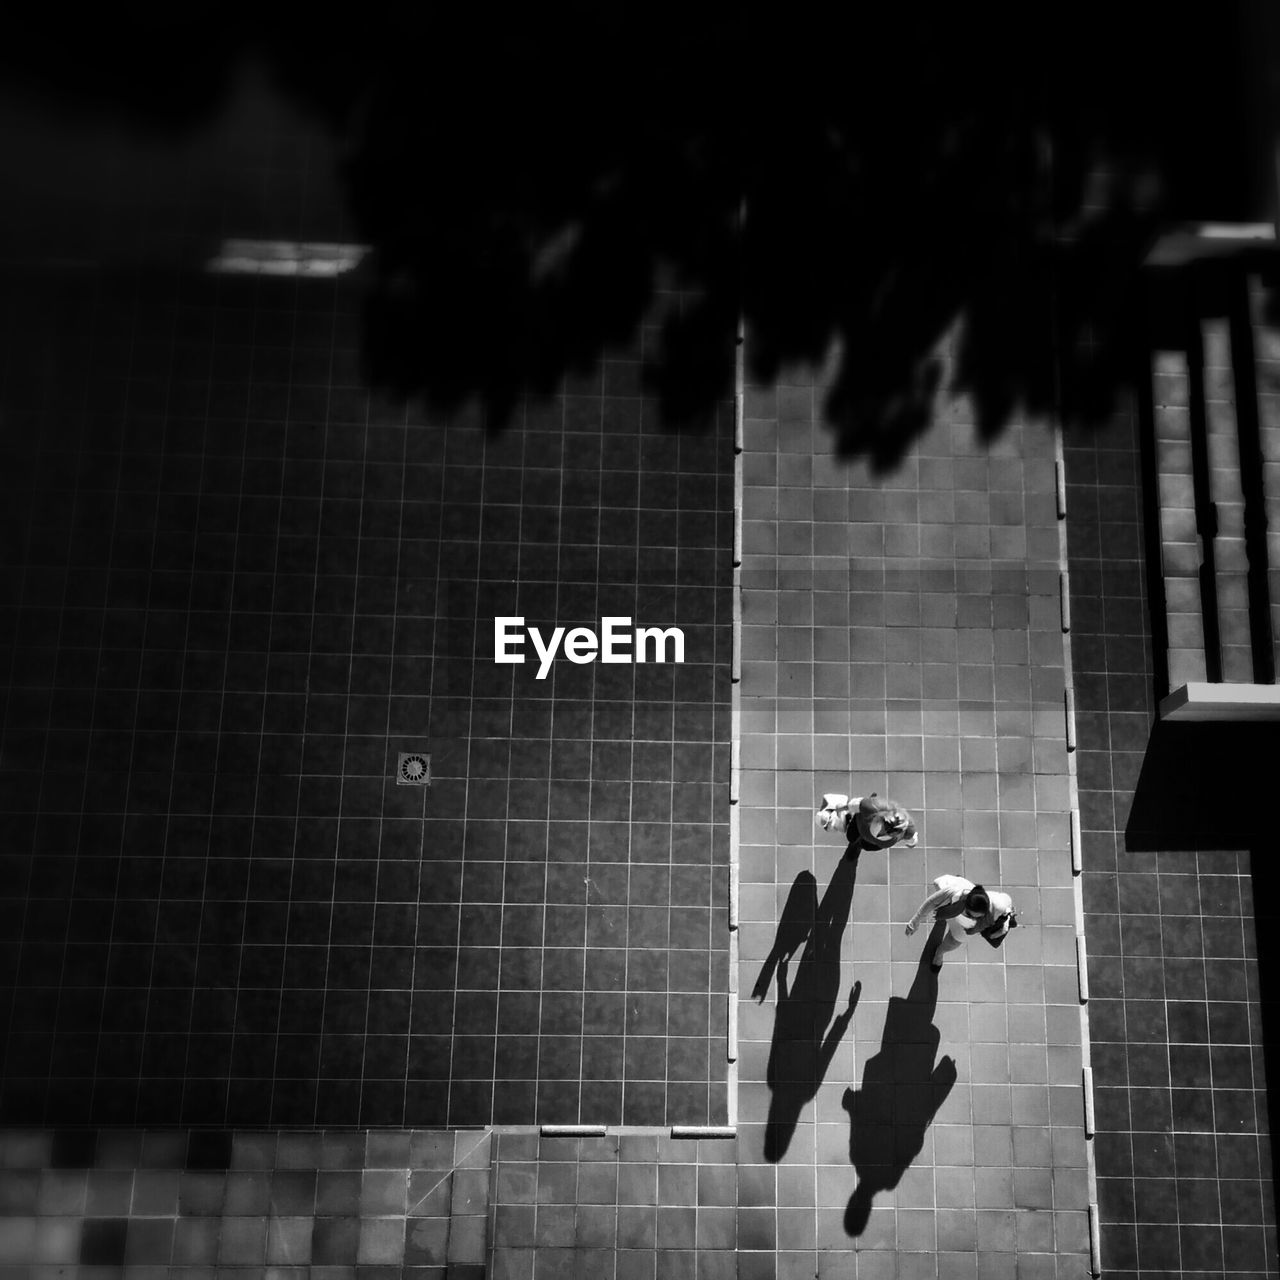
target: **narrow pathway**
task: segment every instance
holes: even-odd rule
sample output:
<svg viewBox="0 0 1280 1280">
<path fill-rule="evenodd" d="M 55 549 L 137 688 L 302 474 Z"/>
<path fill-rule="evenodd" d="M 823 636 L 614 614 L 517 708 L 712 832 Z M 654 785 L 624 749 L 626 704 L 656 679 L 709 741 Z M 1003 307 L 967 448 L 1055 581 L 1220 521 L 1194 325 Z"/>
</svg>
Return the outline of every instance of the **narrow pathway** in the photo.
<svg viewBox="0 0 1280 1280">
<path fill-rule="evenodd" d="M 1080 996 L 1077 974 L 1053 436 L 1042 426 L 1013 427 L 989 448 L 958 410 L 936 425 L 896 471 L 882 477 L 832 461 L 816 387 L 801 379 L 747 392 L 744 433 L 738 1169 L 777 1184 L 776 1275 L 873 1277 L 1084 1276 L 1089 1270 L 1089 1178 L 1083 1110 Z M 907 938 L 902 928 L 936 875 L 956 873 L 1013 895 L 1022 925 L 999 951 L 977 939 L 951 957 L 938 980 L 920 962 L 927 929 Z M 823 791 L 886 792 L 918 816 L 921 846 L 842 862 L 843 841 L 814 829 L 813 809 Z"/>
</svg>

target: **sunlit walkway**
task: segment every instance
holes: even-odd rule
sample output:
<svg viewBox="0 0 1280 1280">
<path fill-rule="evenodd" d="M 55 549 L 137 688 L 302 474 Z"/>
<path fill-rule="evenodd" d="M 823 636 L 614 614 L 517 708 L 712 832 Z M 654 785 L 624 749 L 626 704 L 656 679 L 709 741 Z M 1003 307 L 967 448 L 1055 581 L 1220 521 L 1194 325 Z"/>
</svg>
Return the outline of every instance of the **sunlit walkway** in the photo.
<svg viewBox="0 0 1280 1280">
<path fill-rule="evenodd" d="M 1081 1013 L 1077 970 L 1053 437 L 1044 427 L 1013 427 L 988 449 L 959 410 L 935 426 L 898 469 L 883 477 L 832 461 L 813 387 L 803 383 L 747 393 L 745 432 L 741 759 L 740 1167 L 777 1165 L 777 1275 L 832 1274 L 867 1276 L 1075 1276 L 1087 1273 L 1089 1179 L 1082 1090 Z M 920 963 L 928 929 L 906 938 L 902 928 L 936 876 L 951 872 L 1012 894 L 1022 925 L 998 951 L 977 938 L 951 956 L 937 979 Z M 824 790 L 886 793 L 917 815 L 921 845 L 842 861 L 844 841 L 814 829 L 813 808 Z M 784 989 L 770 962 L 790 951 Z"/>
</svg>

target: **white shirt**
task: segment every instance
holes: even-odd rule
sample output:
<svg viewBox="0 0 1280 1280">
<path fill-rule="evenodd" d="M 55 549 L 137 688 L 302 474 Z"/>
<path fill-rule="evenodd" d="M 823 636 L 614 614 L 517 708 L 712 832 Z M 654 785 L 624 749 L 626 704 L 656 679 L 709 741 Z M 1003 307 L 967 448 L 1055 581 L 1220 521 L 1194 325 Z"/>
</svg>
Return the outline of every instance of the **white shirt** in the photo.
<svg viewBox="0 0 1280 1280">
<path fill-rule="evenodd" d="M 961 902 L 977 886 L 963 877 L 945 874 L 934 881 L 935 890 L 926 898 L 910 921 L 913 926 L 919 926 L 925 917 L 934 915 L 938 910 Z M 950 919 L 966 932 L 971 932 L 980 927 L 986 927 L 1003 915 L 1013 910 L 1013 903 L 1009 895 L 1001 891 L 986 890 L 990 905 L 988 912 L 983 917 L 973 918 L 962 913 Z"/>
<path fill-rule="evenodd" d="M 911 925 L 918 926 L 927 916 L 932 917 L 940 908 L 954 905 L 962 900 L 977 886 L 963 877 L 952 875 L 943 875 L 933 882 L 935 889 L 923 902 L 911 919 Z M 963 928 L 970 931 L 977 921 L 963 916 L 958 917 Z"/>
</svg>

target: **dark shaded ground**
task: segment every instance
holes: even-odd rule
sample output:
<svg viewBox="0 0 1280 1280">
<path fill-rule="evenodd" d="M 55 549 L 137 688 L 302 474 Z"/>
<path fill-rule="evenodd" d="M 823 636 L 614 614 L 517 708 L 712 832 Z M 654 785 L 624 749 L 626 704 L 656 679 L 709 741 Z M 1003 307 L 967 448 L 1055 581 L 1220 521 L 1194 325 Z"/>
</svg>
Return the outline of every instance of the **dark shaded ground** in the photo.
<svg viewBox="0 0 1280 1280">
<path fill-rule="evenodd" d="M 1267 834 L 1275 829 L 1269 799 L 1275 784 L 1276 763 L 1280 756 L 1280 727 L 1271 724 L 1181 723 L 1157 721 L 1152 727 L 1125 829 L 1126 847 L 1131 851 L 1265 847 Z M 1212 761 L 1212 773 L 1206 773 L 1206 763 Z"/>
<path fill-rule="evenodd" d="M 113 14 L 72 28 L 30 18 L 0 54 L 7 77 L 89 117 L 109 114 L 143 130 L 177 132 L 214 111 L 246 52 L 263 59 L 277 82 L 333 132 L 358 233 L 377 249 L 366 316 L 365 364 L 377 384 L 449 408 L 476 398 L 501 425 L 527 389 L 544 392 L 636 333 L 661 278 L 688 289 L 690 305 L 669 311 L 645 358 L 668 421 L 699 424 L 730 387 L 737 317 L 746 316 L 754 376 L 767 380 L 788 362 L 840 357 L 826 409 L 842 450 L 891 464 L 926 425 L 942 382 L 974 395 L 984 430 L 994 434 L 1019 407 L 1086 421 L 1104 416 L 1125 376 L 1135 270 L 1158 227 L 1176 219 L 1258 217 L 1266 203 L 1265 120 L 1276 118 L 1276 90 L 1264 86 L 1275 43 L 1269 8 L 1240 1 L 1215 8 L 1212 21 L 1173 23 L 1143 6 L 1076 5 L 1070 13 L 999 5 L 976 17 L 962 6 L 833 9 L 815 2 L 780 14 L 715 4 L 691 13 L 659 3 L 640 14 L 607 6 L 432 6 L 387 22 L 364 14 L 335 33 L 236 11 L 146 24 Z M 944 375 L 933 348 L 958 317 L 966 323 L 956 368 Z"/>
<path fill-rule="evenodd" d="M 722 1020 L 728 984 L 728 795 L 732 426 L 698 440 L 647 429 L 633 363 L 614 362 L 508 438 L 387 411 L 358 387 L 353 286 L 183 275 L 140 288 L 70 272 L 0 289 L 0 1124 L 59 1126 L 439 1126 L 546 1123 L 721 1123 L 727 1112 Z M 493 616 L 523 615 L 546 632 L 615 615 L 685 630 L 684 663 L 615 664 L 494 666 Z M 431 754 L 431 787 L 397 785 L 398 755 Z"/>
<path fill-rule="evenodd" d="M 875 1194 L 894 1188 L 923 1148 L 925 1133 L 957 1080 L 955 1062 L 948 1054 L 934 1061 L 942 1038 L 933 1021 L 939 983 L 927 961 L 942 933 L 942 926 L 936 926 L 924 951 L 908 997 L 890 997 L 880 1048 L 866 1063 L 859 1089 L 846 1088 L 842 1104 L 851 1117 L 850 1159 L 858 1173 L 858 1183 L 846 1209 L 845 1228 L 851 1236 L 860 1235 L 866 1227 Z"/>
<path fill-rule="evenodd" d="M 1272 724 L 1182 724 L 1157 721 L 1152 728 L 1124 834 L 1125 849 L 1131 854 L 1183 851 L 1248 850 L 1262 1011 L 1262 1029 L 1268 1110 L 1272 1117 L 1280 1116 L 1280 871 L 1272 800 L 1280 751 L 1280 726 Z M 1273 1186 L 1278 1181 L 1272 1165 Z"/>
</svg>

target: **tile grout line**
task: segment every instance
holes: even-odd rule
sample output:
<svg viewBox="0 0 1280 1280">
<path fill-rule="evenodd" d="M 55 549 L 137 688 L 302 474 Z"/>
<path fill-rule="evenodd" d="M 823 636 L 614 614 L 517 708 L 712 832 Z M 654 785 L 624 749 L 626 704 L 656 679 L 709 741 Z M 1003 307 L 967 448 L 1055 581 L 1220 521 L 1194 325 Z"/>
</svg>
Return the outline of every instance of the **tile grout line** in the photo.
<svg viewBox="0 0 1280 1280">
<path fill-rule="evenodd" d="M 396 687 L 397 639 L 401 619 L 399 594 L 398 590 L 392 600 L 389 689 L 387 717 L 384 725 L 382 818 L 379 825 L 379 861 L 381 866 L 382 843 L 386 836 L 385 817 L 388 781 L 392 756 L 396 757 L 394 785 L 398 788 L 400 773 L 399 753 L 391 745 L 400 735 L 392 730 L 400 728 L 392 713 L 394 691 Z M 400 415 L 402 472 L 397 517 L 396 577 L 399 582 L 402 569 L 410 428 L 408 410 L 405 406 Z M 421 788 L 418 809 L 418 839 L 414 896 L 419 910 L 421 905 L 423 871 L 422 840 L 427 826 L 429 773 L 427 785 Z M 407 1126 L 409 1119 L 409 1081 L 412 1037 L 412 1010 L 410 1016 L 410 1034 L 406 1041 L 404 1062 L 406 1086 L 402 1102 L 401 1115 Z M 417 944 L 418 913 L 415 909 L 413 930 L 414 946 L 409 980 L 415 990 L 419 952 Z M 430 716 L 425 720 L 425 732 L 418 737 L 430 749 Z M 355 626 L 353 621 L 352 640 L 355 644 Z"/>
<path fill-rule="evenodd" d="M 369 1063 L 370 1007 L 373 988 L 373 969 L 374 943 L 377 933 L 378 901 L 378 884 L 384 861 L 382 853 L 386 799 L 386 756 L 384 743 L 383 776 L 377 823 L 377 859 L 373 875 L 369 930 L 370 964 L 364 976 L 364 1022 L 361 1029 L 360 1090 L 356 1105 L 356 1114 L 358 1119 L 365 1113 Z M 354 686 L 356 670 L 356 620 L 359 616 L 360 599 L 361 559 L 368 545 L 369 537 L 366 533 L 366 499 L 369 483 L 369 404 L 366 399 L 360 433 L 360 495 L 358 501 L 358 525 L 355 553 L 355 584 L 353 593 L 352 624 L 348 639 L 351 651 L 347 658 L 349 687 Z M 347 730 L 344 736 L 344 778 L 347 772 L 347 754 L 350 743 L 350 700 L 349 696 Z M 402 1097 L 400 1113 L 403 1122 L 405 1103 Z M 334 865 L 341 859 L 341 845 Z M 402 541 L 397 537 L 397 556 Z M 314 612 L 312 646 L 314 650 Z M 388 673 L 388 691 L 392 679 Z M 388 718 L 391 699 L 388 695 Z"/>
<path fill-rule="evenodd" d="M 548 747 L 551 764 L 548 795 L 548 845 L 542 859 L 543 889 L 542 893 L 539 974 L 539 1010 L 534 1085 L 533 1114 L 536 1121 L 540 1118 L 543 1083 L 542 1058 L 545 1042 L 552 1038 L 546 1027 L 545 1014 L 548 994 L 547 979 L 548 950 L 546 937 L 548 865 L 550 850 L 551 790 L 555 777 L 556 743 L 556 710 L 558 702 L 558 676 L 552 671 L 551 725 Z M 559 619 L 565 586 L 564 573 L 564 537 L 566 480 L 564 463 L 567 431 L 567 396 L 560 396 L 557 430 L 559 465 L 556 470 L 555 499 L 555 618 Z M 586 779 L 587 801 L 588 860 L 590 861 L 589 843 L 593 760 L 589 754 Z M 504 842 L 503 919 L 505 928 L 508 884 L 506 872 L 511 863 L 510 848 Z M 581 1118 L 581 1065 L 584 1052 L 582 1022 L 580 1017 L 578 1034 L 579 1090 L 577 1115 Z M 594 751 L 595 680 L 592 675 L 590 739 Z M 585 1016 L 585 990 L 586 938 L 584 929 L 583 967 L 583 1016 Z M 602 361 L 599 372 L 599 395 L 603 395 L 604 365 Z M 596 581 L 599 577 L 599 549 L 597 544 Z M 528 465 L 522 467 L 522 499 L 523 495 L 523 478 Z M 491 1099 L 491 1112 L 496 1101 L 496 1097 Z M 512 714 L 514 718 L 515 699 L 513 695 Z M 535 1206 L 535 1223 L 539 1212 Z M 522 526 L 521 535 L 522 547 L 524 539 Z M 509 814 L 510 798 L 508 794 L 507 801 Z M 630 884 L 628 878 L 628 902 Z M 584 905 L 586 897 L 584 885 Z M 497 1052 L 495 1045 L 495 1065 Z"/>
<path fill-rule="evenodd" d="M 462 809 L 464 826 L 459 858 L 461 864 L 459 878 L 459 913 L 456 928 L 455 954 L 461 953 L 465 896 L 468 879 L 465 815 L 469 812 L 472 789 L 470 750 L 475 737 L 474 665 L 467 679 L 467 756 L 463 781 Z M 456 970 L 449 1012 L 449 1074 L 444 1088 L 445 1100 L 444 1119 L 446 1127 L 451 1127 L 450 1122 L 455 1103 L 455 1086 L 459 1078 L 453 1066 L 458 1053 L 458 979 Z M 448 485 L 450 468 L 459 429 L 457 419 L 451 415 L 446 419 L 440 468 L 445 492 Z M 475 584 L 478 597 L 480 562 L 480 549 L 483 545 L 483 507 L 476 533 L 476 567 Z M 504 831 L 502 853 L 503 872 L 502 889 L 502 907 L 505 912 L 506 872 L 508 861 L 508 850 Z M 450 616 L 443 618 L 445 625 L 446 663 L 452 660 L 449 630 Z M 479 617 L 478 599 L 472 603 L 471 618 L 473 633 Z M 447 597 L 452 583 L 462 584 L 463 578 L 449 576 L 444 583 Z M 484 446 L 481 442 L 481 493 L 483 493 L 483 466 Z M 440 517 L 443 535 L 444 505 L 442 500 Z M 446 609 L 446 615 L 452 614 L 452 599 Z M 467 466 L 466 453 L 462 451 L 462 465 Z M 490 1094 L 490 1112 L 492 1116 L 493 1095 Z M 438 596 L 435 607 L 440 610 Z"/>
<path fill-rule="evenodd" d="M 438 662 L 442 641 L 447 644 L 448 632 L 447 611 L 449 580 L 442 573 L 447 483 L 448 429 L 439 430 L 438 475 L 432 478 L 430 494 L 434 496 L 438 485 L 439 495 L 433 530 L 419 526 L 424 542 L 430 532 L 434 538 L 436 552 L 431 581 L 430 645 L 431 667 L 428 679 L 422 723 L 427 744 L 431 744 L 436 735 L 433 731 L 440 704 L 448 706 L 450 674 L 448 653 L 443 664 Z M 418 956 L 423 946 L 422 900 L 423 868 L 427 860 L 426 841 L 431 813 L 427 789 L 423 788 L 415 857 L 418 869 L 418 909 L 415 914 L 413 980 L 416 984 Z M 465 841 L 460 839 L 456 848 L 458 920 L 453 929 L 453 942 L 456 954 L 461 950 L 465 875 Z M 401 611 L 400 588 L 397 582 L 392 615 L 392 656 L 394 665 L 396 632 Z M 445 1081 L 440 1093 L 444 1102 L 438 1115 L 441 1126 L 447 1128 L 449 1119 L 450 1081 Z M 453 1019 L 451 1014 L 449 1032 L 449 1059 L 451 1070 L 454 1045 Z M 418 408 L 424 430 L 432 420 L 425 404 Z M 415 1020 L 411 997 L 409 1028 L 411 1054 Z M 465 816 L 468 777 L 463 779 L 463 811 Z M 499 948 L 497 985 L 501 991 L 501 952 Z M 412 428 L 406 411 L 406 457 L 408 446 L 408 433 Z M 409 1099 L 406 1087 L 405 1116 L 408 1120 Z M 516 576 L 519 581 L 520 566 L 517 558 Z"/>
<path fill-rule="evenodd" d="M 666 916 L 666 946 L 668 954 L 663 1009 L 663 1115 L 669 1122 L 671 1111 L 672 1057 L 672 981 L 670 959 L 673 918 L 669 892 Z M 674 824 L 676 799 L 675 765 L 679 732 L 677 725 L 678 715 L 677 709 L 681 704 L 681 691 L 678 677 L 674 674 L 671 682 L 672 724 L 670 749 L 667 758 L 667 773 L 671 779 L 670 820 Z M 682 507 L 679 480 L 675 484 L 674 503 L 675 529 L 672 553 L 676 585 L 675 616 L 680 617 L 680 519 Z M 683 439 L 678 435 L 674 443 L 676 475 L 682 474 L 681 458 Z M 637 528 L 638 536 L 636 570 L 638 578 L 641 555 L 638 521 Z M 682 295 L 676 293 L 676 308 L 682 307 Z M 656 1196 L 658 1170 L 654 1169 L 654 1192 Z M 712 922 L 709 915 L 707 925 L 709 945 Z M 634 800 L 634 752 L 633 748 L 633 796 Z M 668 854 L 668 868 L 672 864 Z"/>
<path fill-rule="evenodd" d="M 287 385 L 281 442 L 281 479 L 276 499 L 277 525 L 283 527 L 283 506 L 285 499 L 289 428 L 293 410 L 294 380 L 292 365 Z M 249 457 L 249 433 L 246 427 L 241 453 L 240 493 L 237 499 L 237 515 L 229 597 L 233 603 L 236 595 L 241 529 L 245 508 L 244 477 Z M 228 620 L 226 650 L 223 659 L 223 674 L 217 735 L 218 743 L 214 753 L 215 803 L 218 769 L 221 761 L 227 694 L 227 674 L 232 662 L 232 631 L 235 606 Z M 291 915 L 298 856 L 297 839 L 298 821 L 302 808 L 302 775 L 300 771 L 298 796 L 294 806 L 294 829 L 289 851 L 289 901 Z M 277 1119 L 276 1098 L 280 1053 L 281 1021 L 278 1016 L 273 1040 L 271 1084 L 272 1097 L 268 1107 L 268 1119 Z M 314 651 L 315 617 L 313 588 L 311 619 L 308 631 L 307 654 L 308 674 Z M 305 770 L 307 750 L 306 713 L 299 735 L 299 771 Z M 190 1042 L 195 1016 L 195 1000 L 188 1021 L 188 1062 L 191 1054 Z M 295 310 L 291 335 L 291 350 L 297 350 L 297 318 Z M 212 860 L 212 851 L 210 847 L 202 890 L 202 898 L 208 882 L 208 869 Z M 270 631 L 269 627 L 266 656 L 266 671 L 269 678 L 270 664 Z M 316 1098 L 311 1111 L 313 1122 L 317 1119 L 319 1085 L 317 1081 Z M 281 980 L 281 1012 L 283 1007 L 286 976 L 282 965 Z M 322 545 L 318 528 L 316 539 L 316 565 Z M 250 830 L 257 826 L 256 794 Z M 283 945 L 288 945 L 289 923 L 286 919 Z M 188 1078 L 184 1071 L 183 1087 L 184 1105 Z M 278 560 L 278 550 L 273 564 L 273 595 L 275 579 L 274 567 Z M 215 319 L 214 349 L 216 352 L 216 323 Z M 259 742 L 259 763 L 261 759 L 261 736 Z M 334 858 L 336 863 L 337 851 L 335 838 Z M 234 1046 L 234 1022 L 231 1041 Z M 264 705 L 267 691 L 264 687 Z"/>
<path fill-rule="evenodd" d="M 627 850 L 625 898 L 621 906 L 621 918 L 625 927 L 622 962 L 623 1013 L 620 1039 L 623 1068 L 618 1113 L 620 1120 L 626 1121 L 630 1092 L 626 1068 L 629 1039 L 634 1044 L 638 1032 L 628 1031 L 632 1020 L 632 998 L 634 994 L 631 989 L 633 947 L 631 935 L 633 840 L 635 826 L 637 709 L 636 679 L 633 669 L 629 712 L 631 748 L 626 822 L 627 826 L 626 844 Z M 632 571 L 636 579 L 636 592 L 632 598 L 639 604 L 639 573 L 644 503 L 646 492 L 645 452 L 643 443 L 646 426 L 646 418 L 642 401 L 637 437 L 635 470 L 636 480 L 635 496 L 636 512 L 633 540 L 627 546 Z M 675 718 L 673 704 L 671 726 L 671 747 L 674 759 Z M 601 365 L 601 407 L 603 412 L 604 369 Z M 590 829 L 588 825 L 588 862 L 591 862 Z M 594 717 L 591 729 L 593 752 L 595 739 Z M 666 1091 L 664 1082 L 663 1100 L 665 1113 Z M 674 616 L 677 605 L 673 599 L 672 612 Z M 669 1068 L 669 1062 L 664 1062 L 664 1074 Z M 673 570 L 673 579 L 677 579 L 677 571 Z M 668 913 L 668 942 L 670 917 Z M 668 866 L 672 856 L 668 852 Z M 604 457 L 602 444 L 602 469 Z M 663 1030 L 669 1029 L 669 1022 Z"/>
<path fill-rule="evenodd" d="M 42 758 L 41 779 L 36 791 L 31 853 L 26 870 L 21 915 L 16 931 L 19 950 L 25 944 L 32 896 L 31 889 L 45 799 L 45 770 L 48 764 L 53 725 L 50 717 Z M 79 844 L 84 825 L 85 801 L 89 786 L 93 734 L 101 675 L 106 624 L 104 619 L 98 630 L 97 659 L 94 669 L 86 765 L 80 791 L 80 812 L 77 819 L 76 849 Z M 88 448 L 82 420 L 78 425 L 76 452 L 76 476 L 71 488 L 71 509 L 67 518 L 68 560 L 74 548 L 76 515 L 83 500 L 81 467 Z M 70 913 L 63 934 L 62 953 L 55 999 L 55 1033 L 60 1018 L 67 954 L 72 942 L 72 923 Z M 15 643 L 9 665 L 9 679 L 5 686 L 4 721 L 0 723 L 0 751 L 5 745 L 8 705 L 17 684 L 19 648 Z M 28 544 L 22 555 L 21 583 L 10 601 L 24 602 L 32 551 Z M 58 634 L 54 648 L 55 662 L 62 651 L 68 588 L 64 581 L 59 617 Z M 1 1020 L 6 1030 L 6 1043 L 13 1043 L 17 1005 L 13 1000 L 8 1015 Z M 54 1078 L 51 1065 L 46 1077 L 41 1107 L 41 1116 L 47 1120 L 49 1115 L 49 1096 Z M 95 294 L 95 322 L 89 326 L 89 345 L 92 350 L 97 340 L 97 302 Z M 76 858 L 70 881 L 75 885 L 79 863 Z M 43 427 L 47 410 L 42 403 L 41 422 Z M 117 461 L 117 480 L 121 474 L 123 462 Z M 114 537 L 116 514 L 113 505 L 112 528 Z M 117 456 L 123 459 L 123 440 Z M 42 452 L 38 448 L 36 469 Z"/>
<path fill-rule="evenodd" d="M 597 697 L 599 686 L 599 672 L 592 671 L 591 684 L 590 753 L 587 768 L 588 778 L 586 839 L 583 898 L 583 1002 L 579 1033 L 579 1091 L 577 1116 L 580 1124 L 589 1123 L 583 1111 L 583 1093 L 585 1089 L 585 1062 L 587 1055 L 587 995 L 589 991 L 588 973 L 592 949 L 591 900 L 591 831 L 594 800 L 594 783 L 598 737 Z M 603 373 L 601 387 L 601 444 L 595 481 L 597 507 L 602 521 L 605 508 L 604 498 L 605 458 L 604 429 L 604 390 L 607 373 Z M 604 586 L 601 567 L 603 530 L 597 525 L 593 565 L 593 581 L 597 606 Z M 631 684 L 633 711 L 633 730 L 628 759 L 628 797 L 634 789 L 635 761 L 634 720 L 635 683 L 633 673 Z M 563 542 L 563 492 L 560 510 L 561 523 L 557 530 L 558 546 Z M 550 803 L 548 803 L 548 863 L 550 859 Z M 562 418 L 561 442 L 561 457 L 563 463 L 565 432 Z M 548 793 L 553 783 L 555 774 L 553 768 L 549 774 Z M 543 945 L 546 946 L 546 913 L 544 909 Z M 619 1099 L 619 1117 L 626 1100 L 624 1096 Z M 551 752 L 554 762 L 555 752 L 553 736 Z M 625 1076 L 625 1047 L 623 1051 L 623 1071 Z M 626 1009 L 624 1004 L 623 1015 L 625 1032 Z M 535 1095 L 535 1117 L 537 1113 L 537 1103 Z M 637 486 L 637 506 L 640 500 Z M 631 848 L 628 843 L 628 862 Z"/>
<path fill-rule="evenodd" d="M 1059 558 L 1060 601 L 1064 689 L 1064 726 L 1068 791 L 1069 835 L 1075 926 L 1082 1070 L 1081 1084 L 1086 1163 L 1086 1193 L 1091 1274 L 1098 1277 L 1102 1272 L 1096 1164 L 1094 1142 L 1094 1101 L 1092 1087 L 1091 1043 L 1088 1007 L 1088 983 L 1083 894 L 1081 831 L 1077 774 L 1074 685 L 1071 645 L 1065 454 L 1060 424 L 1054 429 L 1055 480 Z"/>
<path fill-rule="evenodd" d="M 587 946 L 587 887 L 584 883 L 583 900 L 583 933 L 582 966 L 579 979 L 582 995 L 577 1024 L 577 1096 L 573 1108 L 574 1120 L 563 1122 L 569 1124 L 582 1123 L 583 1067 L 586 1053 L 585 1015 L 589 950 Z M 559 454 L 560 460 L 556 528 L 556 619 L 560 617 L 560 593 L 565 577 L 565 501 L 566 489 L 565 462 L 567 442 L 566 416 L 562 408 L 559 432 Z M 590 679 L 589 716 L 589 749 L 586 768 L 588 855 L 596 775 L 596 752 L 597 672 L 593 666 Z M 547 933 L 551 872 L 550 781 L 549 777 L 547 816 L 547 844 L 542 856 L 541 930 L 543 958 L 542 999 L 546 997 L 546 973 Z M 537 1071 L 539 1083 L 534 1096 L 534 1116 L 539 1117 L 541 1107 L 538 1095 L 542 1086 L 541 1062 L 544 1021 L 540 1015 Z M 603 399 L 607 376 L 608 360 L 601 361 L 598 395 L 603 430 Z M 593 577 L 597 602 L 600 586 L 600 547 L 597 527 Z M 598 473 L 595 479 L 597 499 L 600 491 L 603 457 L 603 442 Z M 555 757 L 554 735 L 551 740 L 552 761 Z M 584 569 L 577 569 L 577 576 L 585 576 Z M 504 877 L 504 919 L 505 915 L 506 891 Z M 552 674 L 553 691 L 558 678 Z M 496 1087 L 491 1107 L 496 1106 Z M 508 816 L 510 811 L 510 797 L 508 788 Z M 495 1045 L 495 1071 L 498 1052 Z M 513 695 L 512 710 L 513 718 L 515 701 Z M 552 712 L 554 724 L 554 700 Z"/>
<path fill-rule="evenodd" d="M 183 706 L 187 696 L 188 667 L 191 661 L 192 592 L 188 591 L 183 614 L 182 658 L 178 674 L 178 684 L 168 789 L 165 798 L 165 833 L 158 860 L 157 881 L 163 887 L 169 857 L 170 833 L 174 815 L 179 746 L 182 734 Z M 207 394 L 206 409 L 201 422 L 200 453 L 200 476 L 194 501 L 196 511 L 191 548 L 191 561 L 188 572 L 194 580 L 194 565 L 198 553 L 200 524 L 199 513 L 208 442 Z M 160 942 L 160 913 L 158 909 L 152 929 L 151 945 L 153 957 L 148 974 L 146 1007 L 143 1011 L 141 1030 L 145 1070 L 146 1045 L 156 986 L 155 958 Z M 169 369 L 164 384 L 162 419 L 166 436 L 169 425 L 175 378 L 173 367 L 177 345 L 176 318 L 168 336 Z M 170 460 L 168 444 L 162 435 L 160 462 L 162 478 Z M 163 532 L 160 513 L 161 499 L 157 496 L 156 537 L 158 543 Z M 175 284 L 175 313 L 182 308 L 182 283 Z M 59 644 L 61 640 L 61 624 L 65 616 L 65 607 L 60 613 Z M 240 964 L 244 963 L 244 947 L 242 942 Z M 248 898 L 248 882 L 246 878 L 245 894 Z M 135 1106 L 135 1117 L 142 1120 Z M 233 1024 L 232 1041 L 235 1033 Z"/>
<path fill-rule="evenodd" d="M 130 746 L 129 760 L 123 771 L 126 775 L 122 804 L 120 838 L 115 842 L 118 858 L 124 858 L 129 812 L 129 797 L 133 784 L 137 718 L 142 686 L 142 662 L 140 657 L 138 675 L 133 692 L 133 709 L 128 731 Z M 137 376 L 135 362 L 139 345 L 138 326 L 138 287 L 135 283 L 131 301 L 133 305 L 127 371 L 124 376 L 125 393 L 121 416 L 122 422 L 127 422 L 127 415 L 131 413 Z M 111 540 L 108 551 L 108 575 L 113 566 L 120 521 L 120 500 L 123 491 L 126 451 L 122 437 L 113 501 Z M 109 967 L 116 936 L 116 925 L 121 903 L 121 876 L 117 875 L 113 882 L 104 967 Z M 99 1048 L 107 1033 L 107 997 L 104 991 L 96 1028 Z M 146 628 L 150 618 L 150 597 L 138 610 L 142 614 L 140 652 L 145 653 Z M 91 1113 L 96 1113 L 102 1082 L 96 1070 L 91 1085 Z M 149 578 L 155 561 L 155 529 L 152 525 L 153 544 L 148 565 Z M 202 918 L 208 880 L 207 864 L 201 891 Z M 24 902 L 22 939 L 25 943 L 28 906 Z M 27 580 L 26 571 L 29 566 L 24 565 L 23 589 L 25 594 Z M 136 1121 L 137 1092 L 135 1088 L 133 1114 Z M 46 1077 L 45 1099 L 43 1107 L 47 1107 L 48 1086 Z M 199 933 L 196 939 L 197 965 L 199 956 Z M 184 1096 L 188 1081 L 184 1071 Z M 99 656 L 104 647 L 100 642 Z M 110 588 L 108 576 L 108 601 Z"/>
</svg>

